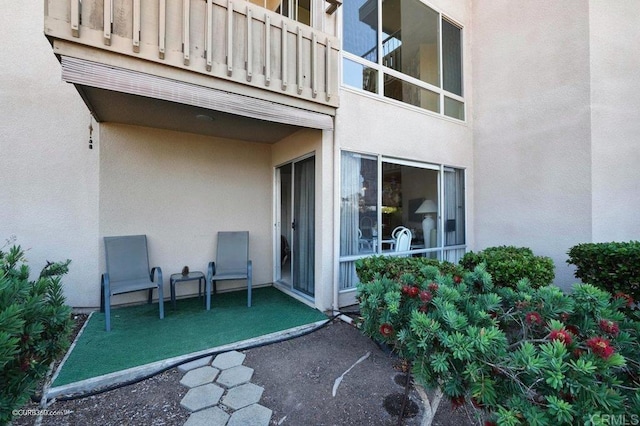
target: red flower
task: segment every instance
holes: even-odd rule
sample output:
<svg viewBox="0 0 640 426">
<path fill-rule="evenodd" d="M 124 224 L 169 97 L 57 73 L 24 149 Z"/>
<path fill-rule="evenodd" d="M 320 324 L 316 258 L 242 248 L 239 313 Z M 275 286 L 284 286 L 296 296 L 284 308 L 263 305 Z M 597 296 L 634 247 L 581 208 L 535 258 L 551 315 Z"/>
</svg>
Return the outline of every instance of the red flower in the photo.
<svg viewBox="0 0 640 426">
<path fill-rule="evenodd" d="M 426 304 L 421 305 L 418 309 L 420 311 L 418 312 L 426 313 L 428 310 L 428 305 Z"/>
<path fill-rule="evenodd" d="M 618 334 L 619 332 L 619 328 L 618 324 L 612 321 L 604 319 L 602 319 L 599 323 L 600 329 L 606 333 L 607 333 L 614 336 Z"/>
<path fill-rule="evenodd" d="M 406 285 L 403 285 L 401 289 L 401 292 L 404 294 L 409 294 L 409 292 L 410 286 Z"/>
<path fill-rule="evenodd" d="M 576 358 L 580 358 L 583 355 L 584 351 L 578 348 L 575 348 L 572 353 Z"/>
<path fill-rule="evenodd" d="M 428 303 L 432 300 L 433 296 L 429 291 L 424 290 L 420 292 L 419 296 L 422 302 Z"/>
<path fill-rule="evenodd" d="M 542 324 L 542 318 L 539 313 L 535 312 L 530 312 L 526 314 L 525 319 L 528 324 L 533 325 L 537 325 Z"/>
<path fill-rule="evenodd" d="M 633 306 L 634 301 L 632 297 L 629 295 L 625 293 L 621 292 L 617 292 L 614 296 L 614 298 L 622 299 L 626 300 L 626 305 L 627 307 L 631 307 L 632 304 Z"/>
<path fill-rule="evenodd" d="M 392 325 L 387 323 L 383 323 L 380 327 L 379 331 L 383 336 L 388 337 L 392 335 L 394 330 L 393 329 Z"/>
<path fill-rule="evenodd" d="M 409 297 L 417 297 L 420 291 L 418 287 L 412 286 L 410 287 L 409 288 L 408 293 Z"/>
<path fill-rule="evenodd" d="M 560 314 L 560 319 L 564 322 L 566 323 L 569 320 L 570 314 L 565 312 L 565 313 Z"/>
<path fill-rule="evenodd" d="M 488 420 L 484 422 L 484 426 L 497 426 L 497 423 L 496 423 L 492 421 L 488 421 Z"/>
<path fill-rule="evenodd" d="M 428 288 L 431 292 L 436 293 L 439 288 L 438 284 L 434 282 L 430 282 L 432 283 L 428 284 Z"/>
<path fill-rule="evenodd" d="M 609 358 L 614 352 L 614 350 L 607 339 L 604 339 L 600 337 L 594 337 L 586 341 L 587 347 L 591 348 L 592 352 L 604 359 Z"/>
<path fill-rule="evenodd" d="M 572 342 L 572 337 L 566 330 L 562 329 L 560 330 L 555 330 L 551 331 L 550 336 L 549 336 L 552 341 L 557 340 L 561 342 L 566 346 L 570 345 Z"/>
<path fill-rule="evenodd" d="M 456 284 L 460 284 L 462 281 L 462 277 L 458 275 L 455 275 L 453 278 L 453 279 Z"/>
</svg>

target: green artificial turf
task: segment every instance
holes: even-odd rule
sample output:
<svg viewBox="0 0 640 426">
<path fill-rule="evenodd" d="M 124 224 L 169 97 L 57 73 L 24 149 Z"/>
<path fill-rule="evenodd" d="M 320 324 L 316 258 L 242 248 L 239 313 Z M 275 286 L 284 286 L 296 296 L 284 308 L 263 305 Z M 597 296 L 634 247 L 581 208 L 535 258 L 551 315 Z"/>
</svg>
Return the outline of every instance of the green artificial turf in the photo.
<svg viewBox="0 0 640 426">
<path fill-rule="evenodd" d="M 324 314 L 288 296 L 272 287 L 253 289 L 252 308 L 246 306 L 246 291 L 219 294 L 212 298 L 211 311 L 205 311 L 202 299 L 195 298 L 179 300 L 174 311 L 170 302 L 165 302 L 165 319 L 159 320 L 157 303 L 115 309 L 111 311 L 111 332 L 105 332 L 105 314 L 97 312 L 93 314 L 60 372 L 53 385 L 58 386 L 153 362 L 263 335 L 326 319 Z"/>
</svg>

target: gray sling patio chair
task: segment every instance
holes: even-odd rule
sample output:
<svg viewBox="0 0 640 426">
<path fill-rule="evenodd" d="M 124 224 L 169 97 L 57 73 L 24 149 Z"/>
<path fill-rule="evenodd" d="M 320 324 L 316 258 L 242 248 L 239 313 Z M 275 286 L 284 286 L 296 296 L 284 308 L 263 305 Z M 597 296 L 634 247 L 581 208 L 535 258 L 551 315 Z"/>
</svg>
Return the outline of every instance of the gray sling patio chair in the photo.
<svg viewBox="0 0 640 426">
<path fill-rule="evenodd" d="M 252 284 L 252 263 L 249 259 L 249 231 L 238 231 L 236 232 L 218 232 L 217 237 L 217 243 L 216 262 L 209 262 L 206 285 L 206 309 L 210 311 L 211 297 L 211 289 L 213 286 L 213 294 L 217 293 L 216 282 L 223 280 L 247 280 L 247 306 L 251 308 Z"/>
<path fill-rule="evenodd" d="M 111 295 L 143 290 L 149 290 L 148 303 L 152 302 L 153 288 L 158 288 L 159 312 L 160 319 L 164 319 L 163 292 L 163 285 L 162 272 L 160 267 L 149 268 L 148 252 L 146 235 L 136 235 L 132 236 L 122 236 L 104 237 L 107 273 L 102 274 L 101 285 L 101 312 L 105 311 L 106 331 L 111 331 L 110 316 Z"/>
</svg>

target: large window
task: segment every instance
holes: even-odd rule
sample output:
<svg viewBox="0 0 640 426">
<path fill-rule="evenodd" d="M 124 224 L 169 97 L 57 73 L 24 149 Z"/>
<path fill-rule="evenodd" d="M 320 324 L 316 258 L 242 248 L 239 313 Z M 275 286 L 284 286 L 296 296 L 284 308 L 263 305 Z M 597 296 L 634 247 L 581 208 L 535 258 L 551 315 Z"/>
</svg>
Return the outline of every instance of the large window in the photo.
<svg viewBox="0 0 640 426">
<path fill-rule="evenodd" d="M 357 282 L 354 261 L 360 258 L 373 255 L 412 256 L 423 256 L 456 262 L 465 252 L 465 207 L 464 170 L 442 166 L 404 161 L 343 151 L 341 157 L 340 244 L 340 289 L 352 289 Z M 405 229 L 409 241 L 398 236 L 398 232 Z"/>
<path fill-rule="evenodd" d="M 348 86 L 367 91 L 461 120 L 465 120 L 462 75 L 462 63 L 461 28 L 418 0 L 351 0 L 343 4 L 343 83 Z"/>
</svg>

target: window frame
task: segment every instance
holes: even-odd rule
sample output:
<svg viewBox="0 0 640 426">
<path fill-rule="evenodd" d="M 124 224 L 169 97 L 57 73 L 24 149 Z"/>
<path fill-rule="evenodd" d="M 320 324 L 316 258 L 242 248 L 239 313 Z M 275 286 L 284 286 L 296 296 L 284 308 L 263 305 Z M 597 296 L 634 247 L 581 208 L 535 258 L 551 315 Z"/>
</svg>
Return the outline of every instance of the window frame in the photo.
<svg viewBox="0 0 640 426">
<path fill-rule="evenodd" d="M 386 100 L 416 109 L 416 110 L 433 114 L 460 122 L 467 122 L 467 104 L 465 100 L 464 33 L 465 27 L 460 23 L 446 15 L 436 8 L 421 0 L 416 0 L 423 6 L 429 8 L 438 14 L 438 47 L 439 87 L 383 65 L 383 55 L 382 8 L 382 0 L 377 0 L 377 42 L 376 46 L 377 52 L 377 62 L 373 62 L 357 55 L 344 50 L 344 19 L 341 24 L 342 35 L 341 39 L 343 44 L 341 49 L 342 59 L 340 65 L 341 87 Z M 444 89 L 444 85 L 442 37 L 442 24 L 443 20 L 458 28 L 460 32 L 460 71 L 462 96 L 455 94 Z M 408 102 L 385 96 L 384 91 L 384 82 L 385 74 L 417 86 L 421 88 L 438 94 L 439 99 L 438 112 L 426 108 L 414 105 Z M 375 92 L 367 90 L 363 88 L 350 85 L 345 82 L 343 71 L 345 59 L 365 67 L 374 69 L 377 75 L 376 88 Z M 463 119 L 445 114 L 445 97 L 463 103 Z"/>
<path fill-rule="evenodd" d="M 409 255 L 421 255 L 435 253 L 436 259 L 445 260 L 451 255 L 459 257 L 466 252 L 468 241 L 467 176 L 467 168 L 461 167 L 404 159 L 349 149 L 341 149 L 339 157 L 342 163 L 344 153 L 361 155 L 377 162 L 377 195 L 376 211 L 377 217 L 377 235 L 382 235 L 380 227 L 382 220 L 382 192 L 381 187 L 383 176 L 383 163 L 393 164 L 433 171 L 437 171 L 438 214 L 436 218 L 437 240 L 436 247 L 411 249 Z M 446 204 L 448 200 L 445 196 L 445 186 L 444 179 L 447 172 L 461 171 L 462 175 L 463 220 L 464 243 L 447 245 L 444 221 Z M 340 219 L 338 219 L 337 228 L 338 241 L 337 239 L 338 270 L 345 263 L 372 256 L 394 256 L 394 253 L 383 253 L 381 249 L 371 253 L 363 253 L 343 255 L 340 238 L 342 224 Z M 340 291 L 352 291 L 356 286 L 344 287 L 341 278 L 339 283 Z M 343 184 L 343 177 L 339 174 L 338 193 L 342 194 Z M 343 215 L 338 211 L 338 218 Z"/>
</svg>

